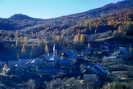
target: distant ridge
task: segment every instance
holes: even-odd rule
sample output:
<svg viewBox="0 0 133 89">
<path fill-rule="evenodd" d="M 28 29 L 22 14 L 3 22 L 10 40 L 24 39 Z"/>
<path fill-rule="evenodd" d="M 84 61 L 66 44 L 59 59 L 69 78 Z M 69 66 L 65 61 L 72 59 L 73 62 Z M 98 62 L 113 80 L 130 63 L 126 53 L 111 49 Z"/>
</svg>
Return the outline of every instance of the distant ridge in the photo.
<svg viewBox="0 0 133 89">
<path fill-rule="evenodd" d="M 27 19 L 28 20 L 32 20 L 33 18 L 23 14 L 16 14 L 7 19 L 19 20 L 22 20 Z"/>
</svg>

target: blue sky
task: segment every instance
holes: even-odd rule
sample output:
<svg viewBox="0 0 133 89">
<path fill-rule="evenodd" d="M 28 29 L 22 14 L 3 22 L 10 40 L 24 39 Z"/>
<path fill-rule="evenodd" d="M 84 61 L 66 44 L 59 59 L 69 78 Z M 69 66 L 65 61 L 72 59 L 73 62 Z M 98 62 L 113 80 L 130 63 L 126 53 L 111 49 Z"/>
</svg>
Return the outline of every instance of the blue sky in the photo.
<svg viewBox="0 0 133 89">
<path fill-rule="evenodd" d="M 53 18 L 66 15 L 77 13 L 89 10 L 91 9 L 100 7 L 105 5 L 109 3 L 121 1 L 122 0 L 0 0 L 0 17 L 6 18 L 11 16 L 12 15 L 20 13 L 28 15 L 32 17 L 43 18 Z"/>
</svg>

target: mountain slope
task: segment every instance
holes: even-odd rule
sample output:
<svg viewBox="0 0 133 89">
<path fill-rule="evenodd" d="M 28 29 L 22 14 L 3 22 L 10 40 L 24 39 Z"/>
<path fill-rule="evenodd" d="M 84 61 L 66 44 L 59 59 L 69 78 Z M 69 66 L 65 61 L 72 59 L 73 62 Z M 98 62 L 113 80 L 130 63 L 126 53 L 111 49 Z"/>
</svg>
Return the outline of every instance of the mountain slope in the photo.
<svg viewBox="0 0 133 89">
<path fill-rule="evenodd" d="M 105 16 L 111 14 L 120 12 L 124 10 L 132 9 L 133 7 L 133 1 L 131 0 L 124 0 L 126 1 L 117 2 L 119 3 L 114 3 L 103 6 L 103 7 L 91 10 L 81 13 L 71 15 L 67 16 L 63 16 L 58 18 L 50 19 L 38 19 L 27 16 L 26 15 L 18 14 L 15 15 L 10 17 L 11 18 L 4 19 L 0 19 L 0 29 L 5 30 L 26 30 L 24 31 L 34 30 L 38 29 L 40 31 L 45 29 L 49 29 L 47 28 L 50 27 L 54 30 L 55 29 L 67 29 L 77 24 L 86 19 L 94 20 L 94 19 Z"/>
<path fill-rule="evenodd" d="M 41 19 L 34 18 L 21 14 L 17 14 L 12 16 L 9 18 L 5 18 L 7 19 L 0 18 L 0 29 L 5 30 L 19 30 L 27 27 L 36 25 L 45 22 Z"/>
</svg>

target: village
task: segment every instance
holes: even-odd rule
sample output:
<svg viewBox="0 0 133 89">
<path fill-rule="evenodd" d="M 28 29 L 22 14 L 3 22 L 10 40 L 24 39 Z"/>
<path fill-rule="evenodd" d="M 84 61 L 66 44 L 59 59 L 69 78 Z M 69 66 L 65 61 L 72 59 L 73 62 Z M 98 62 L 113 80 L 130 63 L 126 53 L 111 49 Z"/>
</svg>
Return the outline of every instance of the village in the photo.
<svg viewBox="0 0 133 89">
<path fill-rule="evenodd" d="M 130 61 L 133 61 L 129 58 L 131 58 L 133 54 L 133 45 L 131 44 L 120 44 L 113 42 L 112 43 L 107 41 L 92 41 L 88 42 L 87 37 L 82 34 L 78 34 L 74 36 L 74 38 L 72 42 L 66 43 L 63 41 L 62 42 L 59 36 L 56 36 L 53 41 L 48 42 L 40 39 L 29 39 L 26 37 L 22 37 L 16 38 L 16 40 L 12 42 L 6 43 L 6 45 L 10 51 L 8 51 L 16 54 L 12 57 L 10 56 L 10 60 L 8 60 L 9 58 L 4 56 L 5 60 L 0 62 L 1 71 L 0 76 L 1 76 L 1 80 L 5 79 L 4 81 L 20 80 L 21 81 L 16 81 L 14 86 L 19 87 L 19 84 L 24 87 L 26 85 L 22 83 L 25 82 L 31 79 L 35 81 L 41 80 L 38 82 L 42 83 L 45 81 L 49 81 L 57 79 L 66 79 L 73 78 L 77 79 L 81 81 L 87 81 L 91 84 L 99 86 L 101 86 L 105 83 L 117 80 L 118 81 L 128 81 L 132 80 L 133 76 L 132 75 L 132 65 Z M 124 66 L 125 67 L 120 67 L 120 66 Z M 4 54 L 8 54 L 8 52 Z M 128 73 L 131 72 L 131 74 Z"/>
</svg>

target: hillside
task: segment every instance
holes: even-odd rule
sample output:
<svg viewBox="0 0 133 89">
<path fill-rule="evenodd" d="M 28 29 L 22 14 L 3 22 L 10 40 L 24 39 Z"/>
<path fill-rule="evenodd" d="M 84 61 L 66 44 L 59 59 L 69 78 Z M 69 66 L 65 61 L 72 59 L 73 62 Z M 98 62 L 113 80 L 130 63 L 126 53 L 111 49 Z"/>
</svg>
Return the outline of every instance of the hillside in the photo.
<svg viewBox="0 0 133 89">
<path fill-rule="evenodd" d="M 11 31 L 15 31 L 17 30 L 21 32 L 29 37 L 33 37 L 34 34 L 36 35 L 34 37 L 40 38 L 50 38 L 54 36 L 54 35 L 58 35 L 63 34 L 61 35 L 66 37 L 66 39 L 74 38 L 73 37 L 74 35 L 78 33 L 81 33 L 89 35 L 92 34 L 104 32 L 117 30 L 120 26 L 128 24 L 131 24 L 133 20 L 133 1 L 131 0 L 124 0 L 126 1 L 121 1 L 116 3 L 112 3 L 104 6 L 100 8 L 95 9 L 80 13 L 71 15 L 65 16 L 60 17 L 51 19 L 45 19 L 33 18 L 26 15 L 21 14 L 17 14 L 5 19 L 1 18 L 0 21 L 0 29 L 6 31 L 10 30 Z"/>
<path fill-rule="evenodd" d="M 68 24 L 70 22 L 74 24 L 78 21 L 80 21 L 87 18 L 95 19 L 96 17 L 100 17 L 110 14 L 117 12 L 121 12 L 123 10 L 129 9 L 133 8 L 133 1 L 131 0 L 124 0 L 126 1 L 117 2 L 119 3 L 114 3 L 103 6 L 103 7 L 91 10 L 81 13 L 71 15 L 67 16 L 59 17 L 60 18 L 48 19 L 38 19 L 27 16 L 22 14 L 18 14 L 14 15 L 9 18 L 5 19 L 0 19 L 0 29 L 9 30 L 19 30 L 23 29 L 27 27 L 31 27 L 39 24 Z"/>
</svg>

